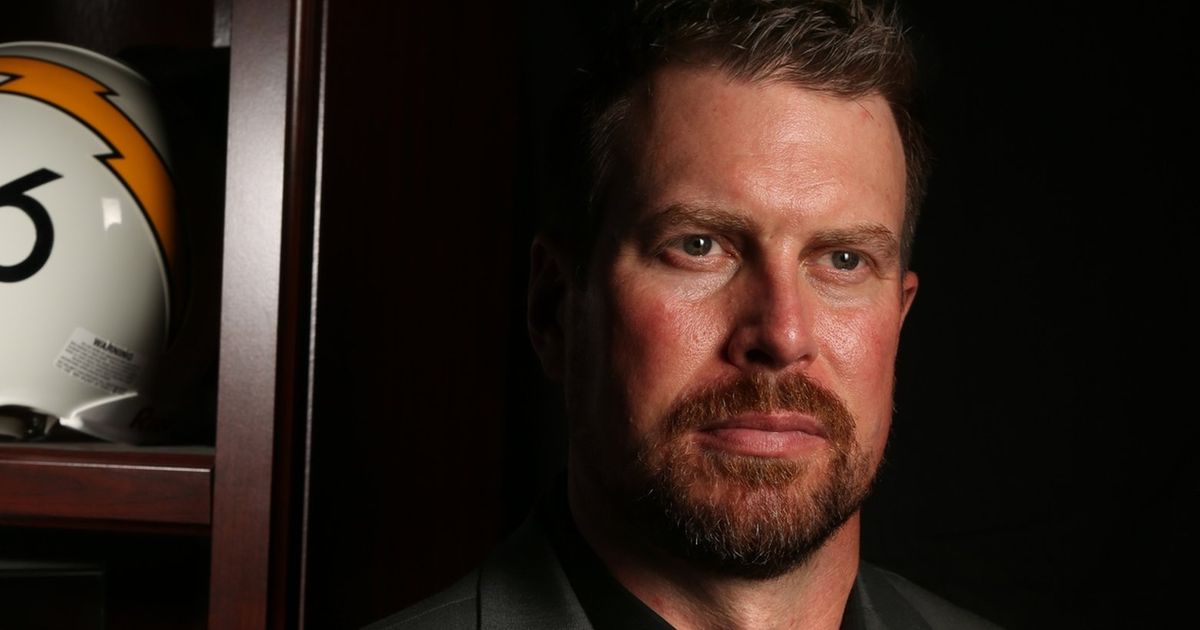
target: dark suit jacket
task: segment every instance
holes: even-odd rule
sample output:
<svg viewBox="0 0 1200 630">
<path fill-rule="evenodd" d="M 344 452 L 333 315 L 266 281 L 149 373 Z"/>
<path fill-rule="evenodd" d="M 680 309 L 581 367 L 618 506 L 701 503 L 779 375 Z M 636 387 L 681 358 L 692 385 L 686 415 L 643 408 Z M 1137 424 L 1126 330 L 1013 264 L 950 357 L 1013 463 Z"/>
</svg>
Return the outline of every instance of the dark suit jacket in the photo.
<svg viewBox="0 0 1200 630">
<path fill-rule="evenodd" d="M 481 566 L 444 591 L 403 611 L 372 624 L 366 630 L 537 630 L 592 629 L 540 524 L 531 518 Z M 843 627 L 867 630 L 993 630 L 996 626 L 939 598 L 895 574 L 863 563 L 848 601 Z"/>
</svg>

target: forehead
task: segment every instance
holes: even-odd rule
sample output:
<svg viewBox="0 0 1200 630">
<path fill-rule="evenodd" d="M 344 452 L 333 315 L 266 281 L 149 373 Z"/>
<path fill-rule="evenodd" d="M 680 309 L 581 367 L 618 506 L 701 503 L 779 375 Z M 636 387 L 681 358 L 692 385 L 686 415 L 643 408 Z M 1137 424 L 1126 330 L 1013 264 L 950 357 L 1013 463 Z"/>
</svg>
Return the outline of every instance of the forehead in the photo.
<svg viewBox="0 0 1200 630">
<path fill-rule="evenodd" d="M 811 224 L 858 220 L 881 224 L 899 233 L 904 207 L 905 167 L 903 150 L 895 120 L 884 98 L 876 94 L 850 99 L 779 80 L 745 81 L 710 67 L 670 65 L 656 71 L 632 98 L 625 127 L 624 158 L 630 188 L 616 192 L 625 197 L 623 205 L 640 213 L 683 203 L 737 209 L 768 219 L 783 219 Z"/>
</svg>

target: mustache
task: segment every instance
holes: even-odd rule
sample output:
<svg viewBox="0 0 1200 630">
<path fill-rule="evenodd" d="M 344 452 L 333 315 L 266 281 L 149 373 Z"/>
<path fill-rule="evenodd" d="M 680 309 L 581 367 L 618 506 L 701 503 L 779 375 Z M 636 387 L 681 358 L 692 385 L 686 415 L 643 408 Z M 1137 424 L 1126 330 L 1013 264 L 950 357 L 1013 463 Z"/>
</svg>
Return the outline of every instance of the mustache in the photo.
<svg viewBox="0 0 1200 630">
<path fill-rule="evenodd" d="M 854 439 L 855 418 L 841 398 L 802 372 L 781 373 L 753 372 L 732 379 L 707 386 L 680 399 L 667 414 L 665 426 L 668 434 L 673 436 L 699 429 L 744 413 L 795 412 L 811 416 L 820 422 L 828 440 L 836 446 L 848 446 Z"/>
</svg>

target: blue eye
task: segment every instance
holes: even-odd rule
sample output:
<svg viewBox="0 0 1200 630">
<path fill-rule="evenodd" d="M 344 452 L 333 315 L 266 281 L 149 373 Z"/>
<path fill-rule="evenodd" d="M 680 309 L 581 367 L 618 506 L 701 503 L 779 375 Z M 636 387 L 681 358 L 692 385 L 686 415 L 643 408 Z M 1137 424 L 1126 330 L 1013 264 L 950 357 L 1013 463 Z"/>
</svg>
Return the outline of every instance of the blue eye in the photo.
<svg viewBox="0 0 1200 630">
<path fill-rule="evenodd" d="M 861 257 L 856 253 L 848 251 L 836 251 L 831 254 L 832 264 L 834 268 L 841 270 L 852 270 L 858 267 L 861 262 Z"/>
<path fill-rule="evenodd" d="M 684 252 L 691 256 L 704 256 L 711 252 L 714 244 L 712 237 L 702 235 L 691 235 L 684 238 L 682 242 L 682 248 Z"/>
</svg>

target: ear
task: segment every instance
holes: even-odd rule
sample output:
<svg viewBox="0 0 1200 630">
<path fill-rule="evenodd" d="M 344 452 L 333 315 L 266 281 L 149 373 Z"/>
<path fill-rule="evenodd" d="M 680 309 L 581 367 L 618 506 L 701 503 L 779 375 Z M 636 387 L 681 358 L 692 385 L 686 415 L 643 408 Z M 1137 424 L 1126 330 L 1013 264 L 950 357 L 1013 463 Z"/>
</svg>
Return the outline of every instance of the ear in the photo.
<svg viewBox="0 0 1200 630">
<path fill-rule="evenodd" d="M 548 377 L 554 380 L 562 380 L 565 362 L 565 327 L 570 271 L 569 265 L 560 247 L 545 235 L 539 234 L 532 244 L 530 256 L 530 272 L 527 297 L 527 328 L 533 346 Z"/>
<path fill-rule="evenodd" d="M 902 312 L 901 323 L 905 319 L 911 307 L 916 295 L 918 286 L 918 277 L 916 273 L 911 271 L 906 271 L 902 280 L 902 305 L 901 303 Z"/>
</svg>

